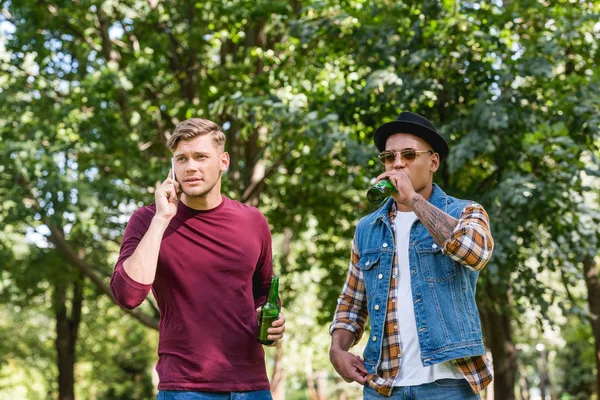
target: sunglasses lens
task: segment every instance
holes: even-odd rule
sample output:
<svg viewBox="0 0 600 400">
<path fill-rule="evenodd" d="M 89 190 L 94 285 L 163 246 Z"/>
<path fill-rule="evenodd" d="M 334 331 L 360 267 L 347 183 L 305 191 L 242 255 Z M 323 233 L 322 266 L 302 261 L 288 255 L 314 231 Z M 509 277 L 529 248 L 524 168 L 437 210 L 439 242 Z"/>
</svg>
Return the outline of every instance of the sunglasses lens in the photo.
<svg viewBox="0 0 600 400">
<path fill-rule="evenodd" d="M 392 152 L 384 152 L 379 155 L 379 159 L 381 163 L 385 164 L 389 163 L 393 163 L 395 156 L 396 155 Z"/>
<path fill-rule="evenodd" d="M 415 160 L 416 156 L 417 155 L 415 150 L 413 149 L 406 149 L 401 152 L 402 159 L 409 162 Z"/>
<path fill-rule="evenodd" d="M 395 162 L 398 152 L 390 151 L 386 151 L 381 153 L 380 153 L 378 157 L 381 163 L 386 164 L 391 164 Z M 417 156 L 417 149 L 405 149 L 400 152 L 401 158 L 404 162 L 411 162 L 415 160 Z"/>
</svg>

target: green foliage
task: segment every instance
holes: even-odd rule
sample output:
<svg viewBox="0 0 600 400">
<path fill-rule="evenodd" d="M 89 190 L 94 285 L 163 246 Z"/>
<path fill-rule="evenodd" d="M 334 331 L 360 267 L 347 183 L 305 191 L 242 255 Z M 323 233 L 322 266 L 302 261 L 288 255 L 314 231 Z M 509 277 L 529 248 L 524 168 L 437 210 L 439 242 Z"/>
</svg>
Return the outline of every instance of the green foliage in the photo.
<svg viewBox="0 0 600 400">
<path fill-rule="evenodd" d="M 81 382 L 78 386 L 79 397 L 84 398 L 114 399 L 116 400 L 151 399 L 155 397 L 152 379 L 152 371 L 155 367 L 158 338 L 157 332 L 152 332 L 135 321 L 124 316 L 121 310 L 110 303 L 104 295 L 93 302 L 89 302 L 86 317 L 82 323 L 82 328 L 78 345 L 78 375 L 82 377 Z"/>
<path fill-rule="evenodd" d="M 483 272 L 478 300 L 485 306 L 493 303 L 494 293 L 512 294 L 513 304 L 492 304 L 517 319 L 530 307 L 544 320 L 557 304 L 565 314 L 585 315 L 584 295 L 569 298 L 568 293 L 582 279 L 581 259 L 598 251 L 598 142 L 600 130 L 598 2 L 564 2 L 342 1 L 91 1 L 0 1 L 0 116 L 0 306 L 8 360 L 17 360 L 21 368 L 39 371 L 50 393 L 55 393 L 56 368 L 52 366 L 51 301 L 47 295 L 57 283 L 72 285 L 86 264 L 101 281 L 107 284 L 128 215 L 141 205 L 153 202 L 154 185 L 164 179 L 170 166 L 165 142 L 177 123 L 189 117 L 210 118 L 225 127 L 232 164 L 224 179 L 225 194 L 259 207 L 267 216 L 274 235 L 276 268 L 282 276 L 282 298 L 302 336 L 290 328 L 285 353 L 311 356 L 316 369 L 327 370 L 326 329 L 347 272 L 353 229 L 359 218 L 373 210 L 363 195 L 371 179 L 381 172 L 370 137 L 375 128 L 405 110 L 420 112 L 432 120 L 450 144 L 451 154 L 434 179 L 451 195 L 481 202 L 490 215 L 496 246 L 493 260 Z M 78 352 L 83 377 L 77 393 L 88 398 L 140 398 L 149 396 L 153 334 L 109 302 L 101 288 L 87 280 Z M 45 321 L 44 335 L 24 335 L 18 308 Z M 290 383 L 306 387 L 300 361 L 289 356 Z M 557 272 L 563 286 L 548 283 L 543 274 Z M 310 352 L 312 336 L 319 337 L 321 347 Z M 313 319 L 300 318 L 307 308 L 315 310 Z M 33 365 L 27 348 L 39 350 Z M 16 347 L 13 338 L 22 336 L 26 345 Z M 155 318 L 149 303 L 141 311 Z M 68 249 L 56 245 L 64 236 Z"/>
<path fill-rule="evenodd" d="M 594 347 L 590 325 L 574 319 L 568 325 L 564 326 L 563 336 L 566 342 L 565 348 L 560 351 L 560 355 L 557 359 L 556 364 L 558 382 L 561 399 L 578 400 L 590 399 L 593 393 L 596 379 L 595 370 L 596 368 Z"/>
</svg>

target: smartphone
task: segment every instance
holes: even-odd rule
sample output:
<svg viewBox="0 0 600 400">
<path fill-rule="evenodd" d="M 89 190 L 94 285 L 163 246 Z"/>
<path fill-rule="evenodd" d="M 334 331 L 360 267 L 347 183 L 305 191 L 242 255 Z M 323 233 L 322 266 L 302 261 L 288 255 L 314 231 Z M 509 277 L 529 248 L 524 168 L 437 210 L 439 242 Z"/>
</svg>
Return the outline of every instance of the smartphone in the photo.
<svg viewBox="0 0 600 400">
<path fill-rule="evenodd" d="M 171 178 L 175 181 L 177 181 L 175 174 L 175 164 L 174 157 L 172 157 L 171 160 L 171 171 L 172 175 Z"/>
</svg>

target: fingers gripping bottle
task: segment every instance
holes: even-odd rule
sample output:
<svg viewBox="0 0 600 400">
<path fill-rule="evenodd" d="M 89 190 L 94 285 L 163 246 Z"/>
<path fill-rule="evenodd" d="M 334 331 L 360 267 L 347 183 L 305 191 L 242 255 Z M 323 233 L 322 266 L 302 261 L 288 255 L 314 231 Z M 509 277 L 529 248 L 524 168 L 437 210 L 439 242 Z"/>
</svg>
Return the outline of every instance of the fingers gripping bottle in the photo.
<svg viewBox="0 0 600 400">
<path fill-rule="evenodd" d="M 396 189 L 391 182 L 387 179 L 383 179 L 378 182 L 374 185 L 369 188 L 367 192 L 367 199 L 370 203 L 375 204 L 379 204 L 391 195 L 395 193 Z"/>
<path fill-rule="evenodd" d="M 274 341 L 268 339 L 268 334 L 267 330 L 271 327 L 272 323 L 277 320 L 280 312 L 280 308 L 278 302 L 278 290 L 279 278 L 273 274 L 271 281 L 269 292 L 267 300 L 262 306 L 259 320 L 258 341 L 265 345 L 270 345 L 274 343 Z"/>
</svg>

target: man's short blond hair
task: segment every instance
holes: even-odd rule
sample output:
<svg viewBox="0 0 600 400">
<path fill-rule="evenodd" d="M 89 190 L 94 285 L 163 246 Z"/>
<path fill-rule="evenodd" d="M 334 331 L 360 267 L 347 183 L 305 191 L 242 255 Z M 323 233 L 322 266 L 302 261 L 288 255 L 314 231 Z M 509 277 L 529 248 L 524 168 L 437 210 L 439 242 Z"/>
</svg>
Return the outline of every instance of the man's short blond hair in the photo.
<svg viewBox="0 0 600 400">
<path fill-rule="evenodd" d="M 213 144 L 222 151 L 224 151 L 225 147 L 226 136 L 218 125 L 210 120 L 198 118 L 190 118 L 177 125 L 171 136 L 168 140 L 167 145 L 173 153 L 181 140 L 188 141 L 195 139 L 197 137 L 209 134 L 212 136 Z"/>
</svg>

